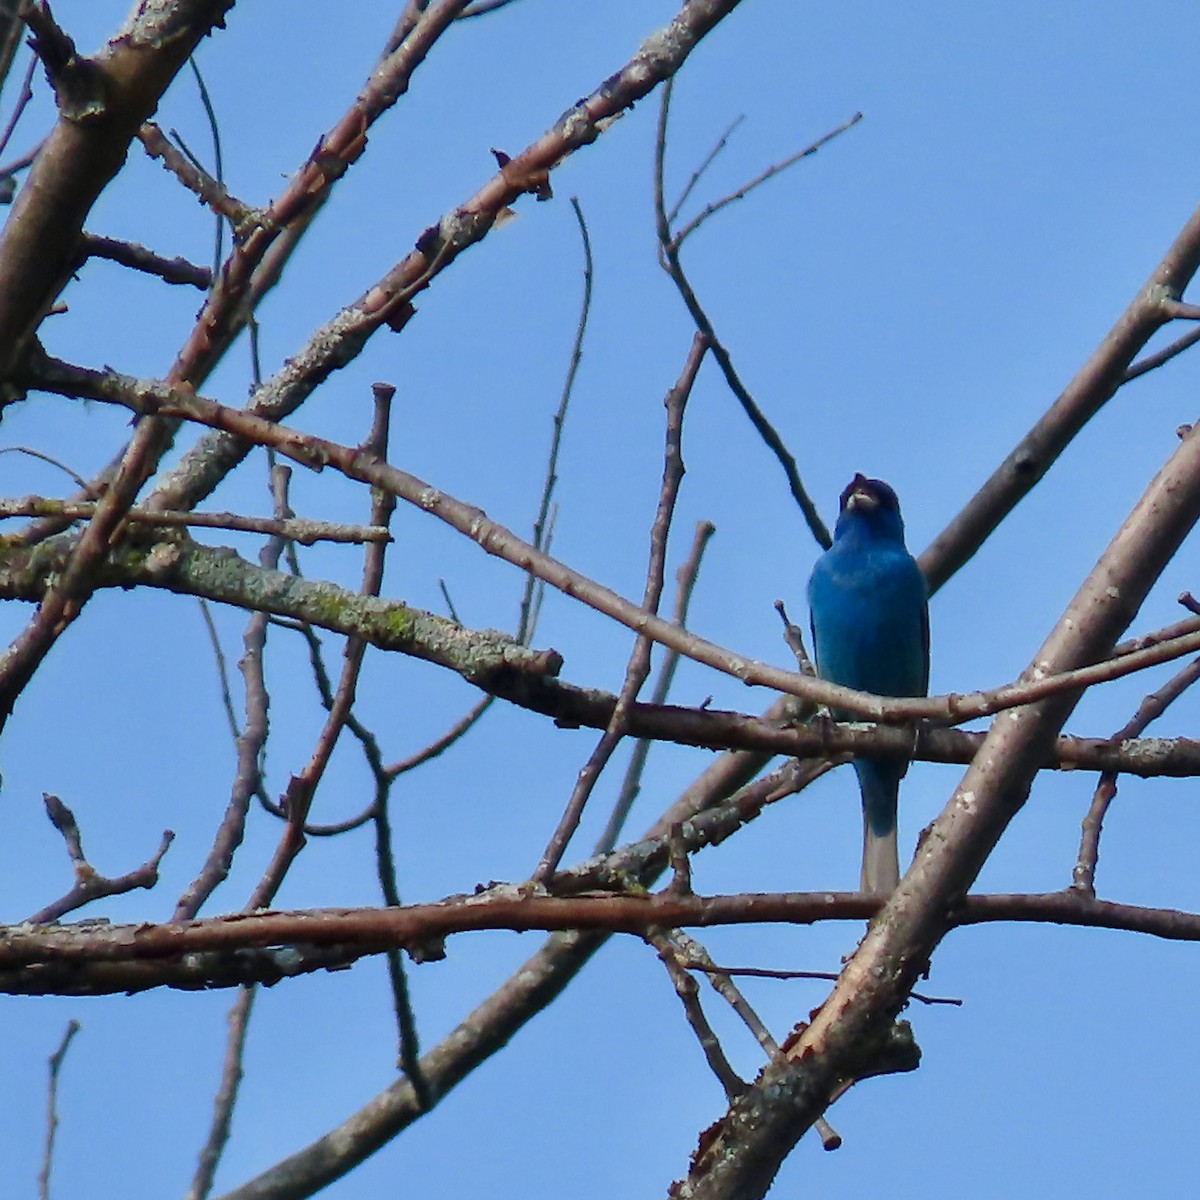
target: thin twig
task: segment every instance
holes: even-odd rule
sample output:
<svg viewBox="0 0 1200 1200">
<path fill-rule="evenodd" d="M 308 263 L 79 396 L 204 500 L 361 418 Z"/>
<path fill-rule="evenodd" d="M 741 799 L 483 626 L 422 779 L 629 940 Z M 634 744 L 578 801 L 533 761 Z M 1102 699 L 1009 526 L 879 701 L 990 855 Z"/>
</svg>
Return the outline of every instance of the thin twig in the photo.
<svg viewBox="0 0 1200 1200">
<path fill-rule="evenodd" d="M 710 319 L 702 307 L 681 265 L 678 246 L 674 239 L 667 216 L 664 197 L 664 170 L 669 109 L 674 79 L 667 79 L 663 89 L 656 134 L 654 168 L 654 204 L 660 263 L 674 283 L 698 330 L 710 340 L 712 352 L 729 386 L 756 430 L 783 468 L 789 489 L 814 537 L 823 548 L 831 544 L 830 535 L 801 479 L 794 459 L 736 371 L 730 354 L 718 337 Z"/>
<path fill-rule="evenodd" d="M 709 343 L 705 336 L 696 334 L 681 375 L 666 397 L 667 421 L 664 473 L 658 505 L 650 536 L 650 551 L 642 609 L 656 614 L 663 587 L 667 539 L 684 470 L 681 448 L 683 414 Z M 628 711 L 649 674 L 652 645 L 650 638 L 639 634 L 630 657 L 625 679 L 607 728 L 579 775 L 563 815 L 533 875 L 535 881 L 546 883 L 552 879 L 568 843 L 578 826 L 585 805 L 601 772 L 625 734 Z"/>
<path fill-rule="evenodd" d="M 802 629 L 790 620 L 785 604 L 782 600 L 776 599 L 774 606 L 782 621 L 784 628 L 784 637 L 787 644 L 792 651 L 796 659 L 798 668 L 803 674 L 815 677 L 816 673 L 815 667 L 808 654 L 804 642 Z"/>
<path fill-rule="evenodd" d="M 784 981 L 795 980 L 816 980 L 836 982 L 840 976 L 838 972 L 780 969 L 753 967 L 735 967 L 723 965 L 706 964 L 690 964 L 691 969 L 723 975 L 771 979 Z M 910 998 L 926 1005 L 941 1005 L 961 1007 L 964 1003 L 961 998 L 933 996 L 911 991 Z"/>
<path fill-rule="evenodd" d="M 188 285 L 204 290 L 211 285 L 212 273 L 208 268 L 201 267 L 181 257 L 166 258 L 139 244 L 84 232 L 80 242 L 80 265 L 91 258 L 105 259 L 158 278 L 169 284 Z"/>
<path fill-rule="evenodd" d="M 22 82 L 17 101 L 2 134 L 0 134 L 0 156 L 6 151 L 18 124 L 26 108 L 33 98 L 32 81 L 39 61 L 36 55 L 31 55 Z"/>
<path fill-rule="evenodd" d="M 1162 349 L 1148 354 L 1132 363 L 1124 372 L 1123 382 L 1127 383 L 1161 366 L 1181 354 L 1200 340 L 1200 327 L 1195 327 Z"/>
<path fill-rule="evenodd" d="M 706 157 L 692 173 L 687 183 L 667 215 L 668 224 L 673 225 L 686 201 L 720 153 L 725 149 L 732 135 L 745 118 L 743 113 L 734 119 L 721 135 Z"/>
<path fill-rule="evenodd" d="M 44 140 L 36 143 L 29 149 L 14 159 L 0 166 L 0 186 L 6 181 L 10 181 L 20 171 L 27 169 L 33 164 L 44 145 Z M 9 187 L 13 186 L 10 182 Z"/>
<path fill-rule="evenodd" d="M 1101 774 L 1087 813 L 1082 822 L 1081 841 L 1076 863 L 1072 873 L 1072 887 L 1090 898 L 1095 898 L 1095 875 L 1098 863 L 1100 841 L 1104 819 L 1117 791 L 1117 771 L 1106 771 Z M 1161 716 L 1168 706 L 1200 679 L 1200 659 L 1195 659 L 1181 670 L 1161 688 L 1145 697 L 1134 715 L 1110 740 L 1115 744 L 1139 737 L 1151 722 Z"/>
<path fill-rule="evenodd" d="M 322 644 L 313 626 L 307 622 L 273 619 L 272 623 L 300 634 L 307 646 L 314 682 L 322 705 L 327 713 L 332 710 L 335 700 L 335 692 L 324 661 Z M 377 739 L 351 711 L 346 721 L 346 728 L 356 737 L 373 777 L 377 780 L 386 773 Z M 337 822 L 323 823 L 305 822 L 304 833 L 306 837 L 324 837 L 335 836 L 363 826 L 373 819 L 375 814 L 375 799 L 371 804 L 354 816 Z M 264 795 L 259 796 L 262 807 L 278 819 L 286 819 L 286 811 Z M 293 573 L 299 576 L 299 566 L 294 564 Z"/>
<path fill-rule="evenodd" d="M 391 989 L 398 1036 L 398 1065 L 411 1084 L 417 1104 L 424 1110 L 432 1106 L 432 1095 L 421 1064 L 419 1035 L 403 958 L 398 948 L 390 948 L 385 955 Z M 373 810 L 377 874 L 384 903 L 395 908 L 402 904 L 393 849 L 389 801 L 396 775 L 385 771 L 377 751 L 368 757 L 375 781 L 376 792 Z M 391 409 L 395 387 L 377 383 L 374 387 L 374 419 L 366 444 L 369 450 L 382 458 L 388 457 Z M 386 545 L 379 544 L 367 547 L 361 589 L 364 594 L 378 595 L 381 589 L 385 564 Z M 384 489 L 373 489 L 371 522 L 387 528 L 395 510 L 395 498 Z M 347 665 L 342 684 L 352 686 L 358 667 L 351 668 L 351 647 L 357 648 L 360 661 L 367 644 L 361 638 L 347 644 Z"/>
<path fill-rule="evenodd" d="M 198 875 L 177 902 L 173 919 L 179 921 L 194 919 L 200 908 L 228 875 L 236 851 L 242 842 L 250 799 L 264 789 L 262 777 L 262 756 L 268 735 L 270 701 L 265 682 L 263 660 L 268 625 L 267 614 L 256 611 L 248 621 L 243 637 L 244 655 L 239 665 L 244 678 L 246 719 L 237 742 L 237 764 L 228 804 L 208 855 Z M 271 487 L 277 520 L 286 520 L 292 516 L 287 500 L 289 469 L 278 466 L 271 471 Z M 278 535 L 272 535 L 259 553 L 260 563 L 268 569 L 276 569 L 286 541 Z"/>
<path fill-rule="evenodd" d="M 233 1112 L 243 1074 L 243 1061 L 246 1035 L 257 991 L 256 986 L 242 986 L 228 1014 L 226 1050 L 219 1087 L 214 1097 L 213 1114 L 207 1139 L 200 1152 L 194 1177 L 185 1200 L 206 1200 L 211 1191 L 215 1173 L 230 1134 Z"/>
<path fill-rule="evenodd" d="M 250 516 L 228 512 L 189 512 L 157 511 L 133 507 L 124 518 L 133 523 L 171 527 L 215 528 L 280 537 L 306 545 L 324 541 L 347 544 L 387 541 L 391 537 L 387 529 L 304 518 L 281 519 Z M 71 520 L 88 520 L 96 513 L 96 502 L 59 500 L 40 496 L 29 496 L 24 498 L 0 499 L 0 519 L 22 516 L 39 517 L 61 517 Z M 58 466 L 63 465 L 45 455 L 37 454 Z"/>
<path fill-rule="evenodd" d="M 680 953 L 684 964 L 690 970 L 701 970 L 707 975 L 712 986 L 727 1001 L 755 1038 L 768 1057 L 776 1057 L 780 1052 L 780 1047 L 764 1023 L 732 981 L 728 973 L 715 965 L 703 944 L 683 931 L 675 928 L 670 935 Z"/>
<path fill-rule="evenodd" d="M 695 1034 L 711 1070 L 721 1084 L 727 1099 L 731 1101 L 745 1090 L 746 1083 L 735 1071 L 724 1052 L 716 1035 L 704 1014 L 695 980 L 685 967 L 688 965 L 672 934 L 663 930 L 651 930 L 646 938 L 657 952 L 669 975 L 682 1004 L 688 1022 Z"/>
<path fill-rule="evenodd" d="M 38 1178 L 38 1200 L 49 1200 L 54 1148 L 59 1121 L 57 1103 L 59 1079 L 63 1063 L 71 1042 L 82 1026 L 76 1019 L 70 1019 L 59 1045 L 49 1058 L 49 1077 L 47 1099 L 47 1125 L 42 1164 Z"/>
<path fill-rule="evenodd" d="M 168 446 L 163 424 L 156 416 L 140 422 L 120 459 L 120 463 L 107 491 L 98 502 L 94 515 L 72 547 L 64 570 L 46 589 L 33 618 L 0 659 L 0 728 L 6 723 L 17 700 L 57 640 L 79 616 L 98 583 L 97 576 L 112 542 L 117 538 L 125 517 L 143 483 L 153 474 Z"/>
<path fill-rule="evenodd" d="M 488 694 L 479 701 L 452 726 L 437 739 L 410 755 L 387 766 L 384 770 L 390 779 L 408 772 L 440 755 L 462 738 L 476 723 L 497 697 Z"/>
<path fill-rule="evenodd" d="M 606 854 L 616 845 L 630 810 L 640 791 L 640 784 L 651 745 L 651 739 L 639 738 L 635 744 L 616 799 L 604 830 L 593 849 L 595 855 Z M 702 520 L 697 524 L 691 549 L 687 558 L 677 571 L 677 593 L 672 622 L 685 628 L 687 615 L 704 551 L 716 528 L 711 522 Z M 677 649 L 668 647 L 663 655 L 650 704 L 665 705 L 681 655 Z"/>
<path fill-rule="evenodd" d="M 671 239 L 676 250 L 712 216 L 734 202 L 741 199 L 772 178 L 820 150 L 826 144 L 851 128 L 862 120 L 863 114 L 858 111 L 840 125 L 824 134 L 808 145 L 767 168 L 739 188 L 723 197 L 706 205 L 699 214 L 676 231 Z"/>
<path fill-rule="evenodd" d="M 199 96 L 208 121 L 212 141 L 214 169 L 213 173 L 216 183 L 223 188 L 225 184 L 223 154 L 219 125 L 214 105 L 194 53 L 187 58 L 196 82 Z M 219 212 L 214 214 L 215 220 L 213 263 L 210 279 L 215 281 L 218 277 L 223 256 L 224 219 Z"/>
<path fill-rule="evenodd" d="M 779 1059 L 782 1054 L 781 1048 L 765 1024 L 734 983 L 729 973 L 714 964 L 706 949 L 699 941 L 680 929 L 670 931 L 669 937 L 677 952 L 682 966 L 689 970 L 698 970 L 706 973 L 713 988 L 724 998 L 750 1031 L 769 1059 Z M 822 1115 L 814 1123 L 826 1151 L 839 1149 L 843 1139 Z M 731 1102 L 736 1096 L 729 1095 Z"/>
<path fill-rule="evenodd" d="M 583 253 L 583 295 L 569 362 L 557 409 L 553 418 L 553 431 L 538 514 L 534 521 L 532 544 L 539 549 L 546 549 L 548 537 L 547 523 L 553 494 L 557 481 L 557 466 L 565 420 L 581 357 L 590 312 L 594 266 L 589 231 L 577 197 L 571 196 L 570 201 L 579 229 Z M 533 606 L 539 580 L 530 572 L 520 606 L 516 636 L 519 641 L 531 643 L 535 625 Z"/>
<path fill-rule="evenodd" d="M 138 137 L 148 155 L 161 160 L 166 168 L 173 173 L 183 186 L 193 193 L 216 214 L 227 219 L 235 229 L 242 233 L 251 228 L 260 227 L 265 218 L 261 212 L 233 196 L 217 181 L 174 145 L 154 122 L 148 121 L 139 130 Z"/>
<path fill-rule="evenodd" d="M 275 853 L 247 905 L 252 910 L 269 905 L 292 862 L 305 844 L 304 829 L 316 790 L 324 776 L 334 750 L 350 718 L 367 643 L 363 638 L 352 637 L 347 639 L 343 654 L 343 667 L 336 691 L 309 761 L 299 773 L 292 776 L 280 804 L 286 816 L 286 826 Z M 378 383 L 373 386 L 375 417 L 365 447 L 367 453 L 386 459 L 391 402 L 396 389 L 391 385 Z M 366 552 L 361 595 L 377 596 L 381 588 L 384 564 L 384 545 L 372 542 Z M 395 505 L 395 497 L 374 488 L 372 504 L 372 524 L 386 529 Z"/>
<path fill-rule="evenodd" d="M 9 447 L 0 447 L 0 454 L 13 453 L 18 453 L 39 459 L 58 468 L 70 477 L 80 489 L 88 489 L 88 483 L 81 475 L 68 465 L 44 452 L 35 448 L 23 446 L 11 446 Z"/>
<path fill-rule="evenodd" d="M 0 93 L 7 84 L 15 58 L 21 47 L 25 27 L 20 14 L 21 0 L 6 0 L 0 7 Z"/>
<path fill-rule="evenodd" d="M 514 2 L 514 0 L 472 0 L 460 14 L 457 19 L 461 20 L 488 14 L 503 8 Z"/>
<path fill-rule="evenodd" d="M 31 924 L 46 924 L 97 899 L 124 894 L 137 889 L 150 889 L 158 883 L 158 868 L 175 835 L 171 830 L 164 831 L 158 848 L 152 857 L 140 866 L 122 876 L 111 878 L 99 874 L 87 859 L 82 846 L 82 837 L 73 812 L 60 798 L 45 792 L 43 798 L 49 819 L 63 837 L 74 872 L 76 882 L 68 893 L 25 919 Z"/>
<path fill-rule="evenodd" d="M 446 605 L 447 614 L 456 624 L 463 625 L 444 578 L 439 578 L 438 582 L 441 593 Z"/>
<path fill-rule="evenodd" d="M 236 741 L 240 734 L 236 713 L 234 707 L 227 663 L 209 603 L 201 597 L 198 602 L 214 656 L 220 685 L 223 706 L 232 738 Z"/>
<path fill-rule="evenodd" d="M 932 594 L 972 556 L 1023 497 L 1037 485 L 1087 423 L 1127 381 L 1127 372 L 1136 368 L 1135 357 L 1170 318 L 1163 300 L 1184 292 L 1200 265 L 1200 208 L 1194 210 L 1168 250 L 1136 292 L 1133 299 L 1071 381 L 934 541 L 917 557 Z M 1142 362 L 1157 366 L 1160 360 L 1152 354 Z"/>
</svg>

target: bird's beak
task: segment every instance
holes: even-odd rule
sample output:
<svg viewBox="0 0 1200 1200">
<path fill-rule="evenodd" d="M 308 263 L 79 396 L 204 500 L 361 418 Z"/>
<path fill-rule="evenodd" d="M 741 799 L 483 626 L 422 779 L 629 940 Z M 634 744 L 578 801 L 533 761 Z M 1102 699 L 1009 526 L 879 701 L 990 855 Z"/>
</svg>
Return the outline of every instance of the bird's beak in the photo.
<svg viewBox="0 0 1200 1200">
<path fill-rule="evenodd" d="M 856 487 L 851 492 L 846 501 L 846 509 L 868 513 L 878 507 L 878 500 L 870 491 L 861 487 Z"/>
</svg>

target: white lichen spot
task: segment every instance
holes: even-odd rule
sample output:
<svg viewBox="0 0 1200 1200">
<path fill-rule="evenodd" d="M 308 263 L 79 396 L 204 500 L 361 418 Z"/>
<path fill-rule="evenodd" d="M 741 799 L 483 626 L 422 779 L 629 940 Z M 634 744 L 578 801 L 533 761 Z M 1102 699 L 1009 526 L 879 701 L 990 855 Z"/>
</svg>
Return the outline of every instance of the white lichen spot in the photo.
<svg viewBox="0 0 1200 1200">
<path fill-rule="evenodd" d="M 417 502 L 421 507 L 427 510 L 432 510 L 440 504 L 443 496 L 439 490 L 431 486 L 427 486 L 418 493 Z"/>
<path fill-rule="evenodd" d="M 566 141 L 573 142 L 582 137 L 586 132 L 591 123 L 591 118 L 587 108 L 581 104 L 566 114 L 563 126 L 563 136 Z"/>
<path fill-rule="evenodd" d="M 1120 597 L 1120 589 L 1113 585 L 1109 585 L 1105 590 L 1105 595 L 1112 600 L 1118 600 Z"/>
<path fill-rule="evenodd" d="M 158 543 L 152 548 L 147 556 L 146 563 L 147 568 L 152 576 L 158 577 L 173 571 L 178 565 L 182 556 L 179 547 L 172 543 Z"/>
<path fill-rule="evenodd" d="M 974 812 L 976 808 L 976 794 L 974 790 L 967 790 L 960 793 L 958 800 L 958 807 L 964 812 L 969 814 Z"/>
</svg>

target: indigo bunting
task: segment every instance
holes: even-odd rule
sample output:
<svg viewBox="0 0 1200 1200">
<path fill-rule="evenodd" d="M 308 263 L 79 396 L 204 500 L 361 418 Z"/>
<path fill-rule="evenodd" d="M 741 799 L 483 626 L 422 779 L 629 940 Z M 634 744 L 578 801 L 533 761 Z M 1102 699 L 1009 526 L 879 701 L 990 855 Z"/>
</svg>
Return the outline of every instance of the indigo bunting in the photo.
<svg viewBox="0 0 1200 1200">
<path fill-rule="evenodd" d="M 857 474 L 842 494 L 832 547 L 816 562 L 807 588 L 818 677 L 831 682 L 883 696 L 924 696 L 928 690 L 929 648 L 927 589 L 921 570 L 905 547 L 903 524 L 896 495 L 889 484 Z M 860 788 L 864 815 L 864 838 L 861 891 L 887 895 L 898 885 L 897 806 L 899 783 L 909 766 L 905 759 L 863 756 L 853 760 Z"/>
</svg>

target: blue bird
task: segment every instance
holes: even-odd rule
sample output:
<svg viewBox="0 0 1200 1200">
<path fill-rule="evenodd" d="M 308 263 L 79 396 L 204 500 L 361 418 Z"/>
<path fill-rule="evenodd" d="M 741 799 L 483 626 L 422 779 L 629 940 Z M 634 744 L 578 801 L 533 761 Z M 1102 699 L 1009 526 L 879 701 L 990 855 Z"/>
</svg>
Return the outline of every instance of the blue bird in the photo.
<svg viewBox="0 0 1200 1200">
<path fill-rule="evenodd" d="M 807 588 L 817 672 L 821 679 L 882 696 L 926 696 L 929 670 L 929 633 L 926 583 L 918 565 L 907 550 L 897 496 L 889 484 L 857 474 L 842 494 L 833 545 L 816 562 Z M 863 804 L 864 836 L 861 891 L 889 895 L 899 882 L 896 821 L 899 784 L 909 765 L 905 759 L 877 757 L 854 758 Z"/>
</svg>

